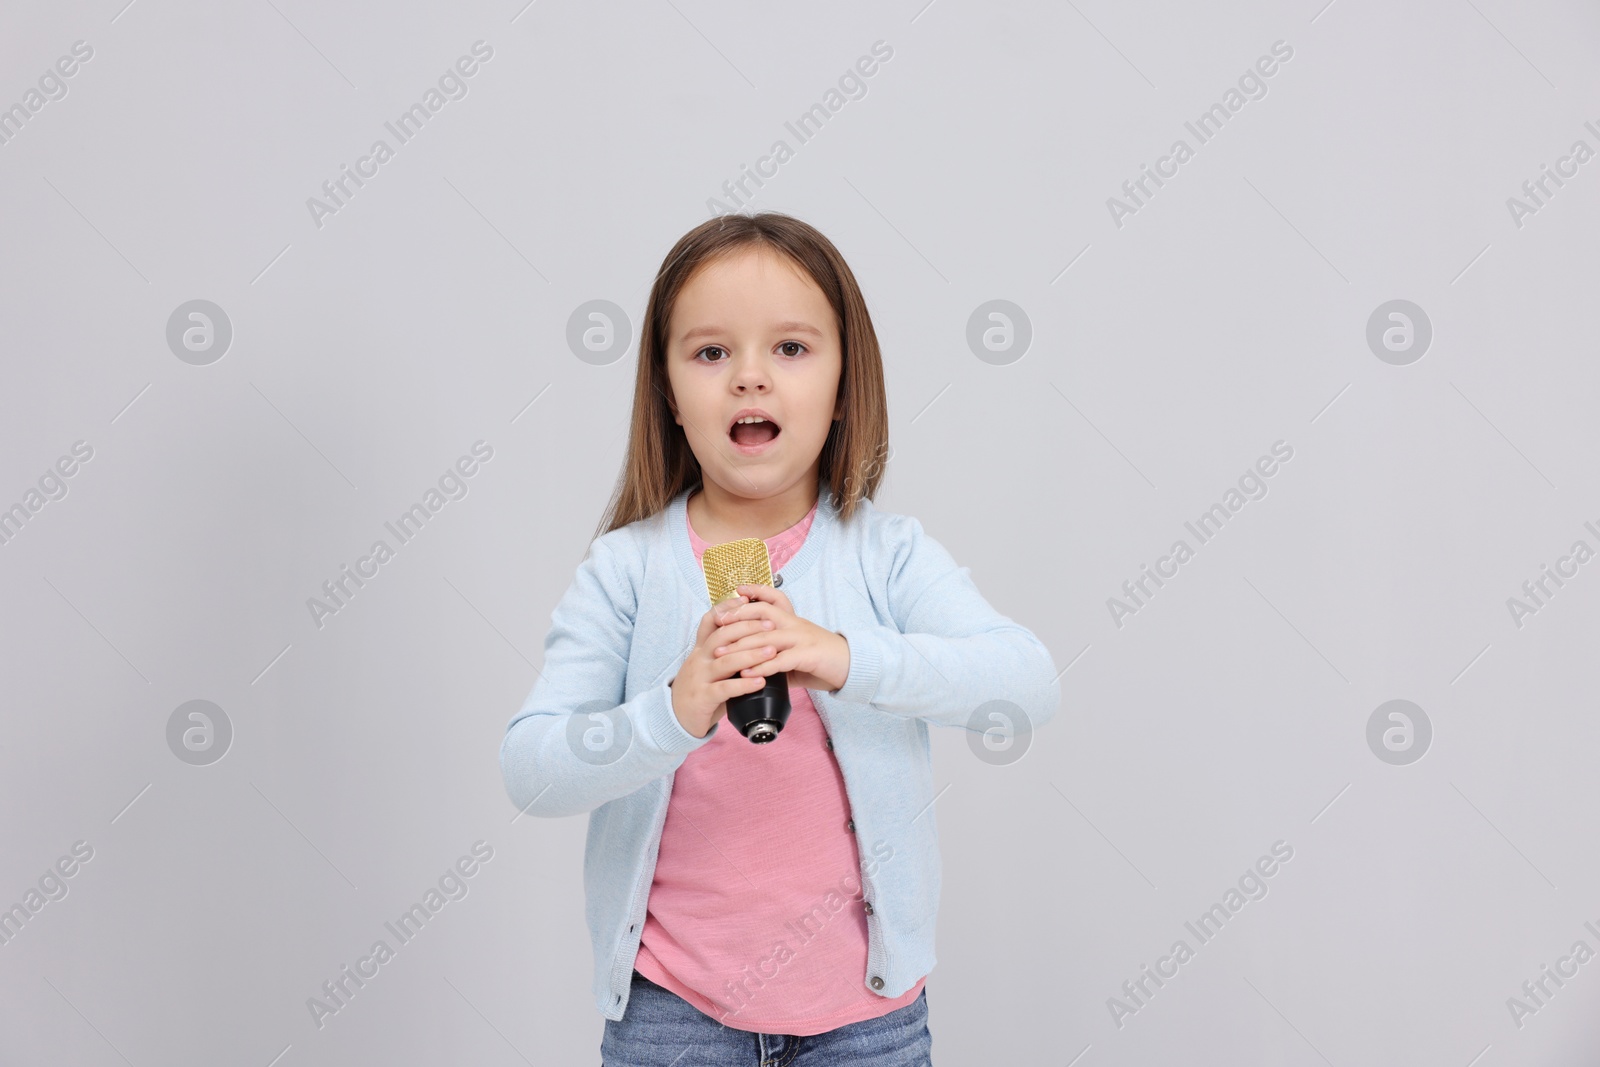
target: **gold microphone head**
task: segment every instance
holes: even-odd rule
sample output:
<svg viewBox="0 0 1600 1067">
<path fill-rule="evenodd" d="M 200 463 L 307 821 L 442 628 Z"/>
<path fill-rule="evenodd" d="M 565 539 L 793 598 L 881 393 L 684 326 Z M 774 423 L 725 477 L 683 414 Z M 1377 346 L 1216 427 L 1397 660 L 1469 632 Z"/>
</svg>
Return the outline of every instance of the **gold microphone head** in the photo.
<svg viewBox="0 0 1600 1067">
<path fill-rule="evenodd" d="M 764 541 L 756 538 L 746 538 L 706 548 L 703 554 L 702 563 L 710 602 L 714 605 L 734 595 L 738 586 L 754 584 L 773 586 L 769 552 Z"/>
</svg>

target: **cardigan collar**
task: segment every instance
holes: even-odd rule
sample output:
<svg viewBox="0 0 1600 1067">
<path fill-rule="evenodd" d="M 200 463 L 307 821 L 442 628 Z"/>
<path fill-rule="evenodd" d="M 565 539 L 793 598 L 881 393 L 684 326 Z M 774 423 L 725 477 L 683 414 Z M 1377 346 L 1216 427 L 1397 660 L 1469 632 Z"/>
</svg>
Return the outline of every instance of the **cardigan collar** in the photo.
<svg viewBox="0 0 1600 1067">
<path fill-rule="evenodd" d="M 838 506 L 828 482 L 822 479 L 819 484 L 816 512 L 800 550 L 781 570 L 783 582 L 786 586 L 804 576 L 821 554 L 837 520 Z M 680 491 L 669 503 L 665 513 L 672 554 L 677 558 L 684 576 L 693 588 L 705 590 L 705 580 L 689 540 L 686 509 L 688 498 L 698 485 Z"/>
</svg>

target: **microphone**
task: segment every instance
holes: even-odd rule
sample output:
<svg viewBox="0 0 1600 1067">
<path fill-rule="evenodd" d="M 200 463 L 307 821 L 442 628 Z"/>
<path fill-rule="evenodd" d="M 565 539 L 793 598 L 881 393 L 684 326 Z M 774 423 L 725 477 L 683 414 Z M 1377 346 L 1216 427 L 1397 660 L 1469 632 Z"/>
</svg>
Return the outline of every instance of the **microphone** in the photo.
<svg viewBox="0 0 1600 1067">
<path fill-rule="evenodd" d="M 746 538 L 706 548 L 701 559 L 711 605 L 734 595 L 737 586 L 758 584 L 777 588 L 771 570 L 769 553 L 765 541 L 755 538 Z M 764 689 L 728 698 L 726 702 L 728 718 L 745 738 L 754 743 L 767 743 L 775 739 L 788 719 L 791 710 L 786 672 L 776 672 L 767 676 Z"/>
</svg>

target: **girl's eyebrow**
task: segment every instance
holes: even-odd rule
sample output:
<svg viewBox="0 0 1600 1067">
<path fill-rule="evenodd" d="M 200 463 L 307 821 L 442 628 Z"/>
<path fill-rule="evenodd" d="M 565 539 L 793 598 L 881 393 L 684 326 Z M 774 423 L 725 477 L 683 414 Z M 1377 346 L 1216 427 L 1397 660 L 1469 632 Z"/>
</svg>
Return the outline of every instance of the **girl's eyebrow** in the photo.
<svg viewBox="0 0 1600 1067">
<path fill-rule="evenodd" d="M 808 333 L 820 339 L 822 335 L 820 331 L 808 323 L 797 321 L 788 321 L 774 324 L 772 328 L 773 332 L 803 332 Z M 688 330 L 680 339 L 681 344 L 703 336 L 714 336 L 725 332 L 724 328 L 715 326 L 702 326 Z"/>
</svg>

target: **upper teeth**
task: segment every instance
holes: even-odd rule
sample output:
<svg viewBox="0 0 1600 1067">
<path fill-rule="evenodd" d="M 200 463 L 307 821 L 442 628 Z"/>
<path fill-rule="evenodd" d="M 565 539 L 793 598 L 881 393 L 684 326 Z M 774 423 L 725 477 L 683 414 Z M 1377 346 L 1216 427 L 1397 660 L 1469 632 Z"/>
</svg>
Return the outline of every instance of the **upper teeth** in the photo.
<svg viewBox="0 0 1600 1067">
<path fill-rule="evenodd" d="M 735 424 L 763 422 L 769 421 L 760 416 L 755 416 L 746 416 L 735 420 Z"/>
</svg>

